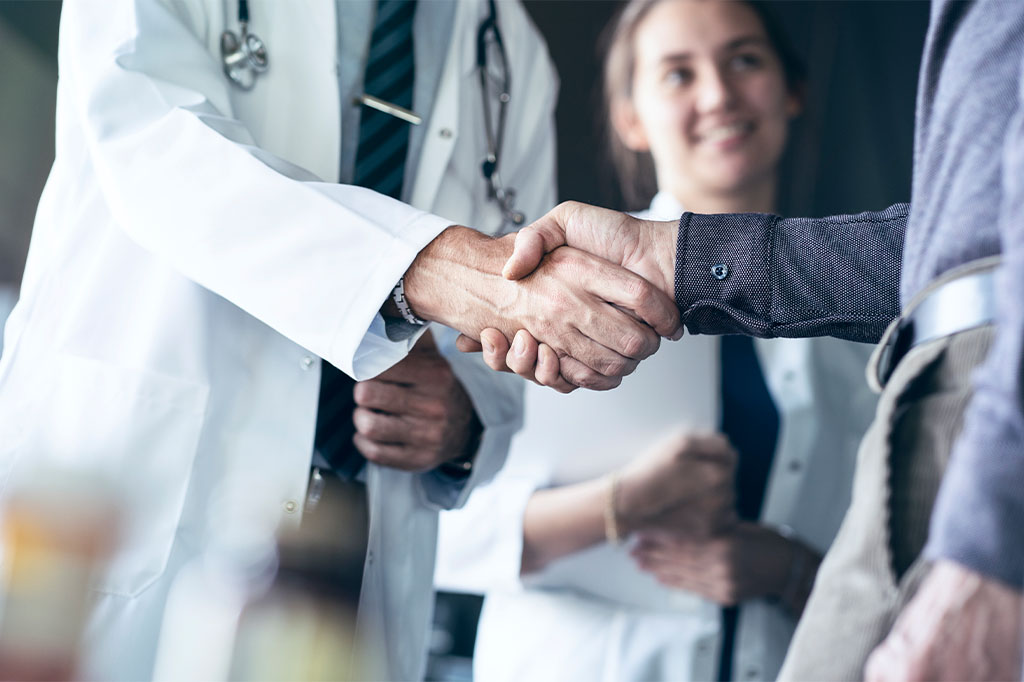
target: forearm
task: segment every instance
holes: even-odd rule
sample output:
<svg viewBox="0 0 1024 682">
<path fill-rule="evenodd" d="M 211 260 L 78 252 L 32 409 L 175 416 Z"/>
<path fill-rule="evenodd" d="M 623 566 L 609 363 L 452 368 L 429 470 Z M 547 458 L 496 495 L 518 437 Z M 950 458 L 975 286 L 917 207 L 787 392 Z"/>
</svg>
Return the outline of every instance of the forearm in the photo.
<svg viewBox="0 0 1024 682">
<path fill-rule="evenodd" d="M 910 206 L 897 204 L 882 212 L 814 219 L 786 219 L 763 214 L 715 215 L 685 214 L 681 217 L 676 247 L 675 298 L 689 332 L 709 334 L 740 333 L 760 337 L 791 337 L 830 336 L 864 342 L 876 342 L 890 321 L 899 314 L 899 285 L 903 238 Z"/>
<path fill-rule="evenodd" d="M 1024 308 L 1019 297 L 1024 285 L 1024 109 L 1024 84 L 1022 80 L 1017 113 L 1011 121 L 1003 154 L 1004 192 L 999 221 L 1002 263 L 997 274 L 996 296 L 997 314 L 991 345 L 981 366 L 973 373 L 973 395 L 964 418 L 964 427 L 953 450 L 934 508 L 926 553 L 929 558 L 952 560 L 979 573 L 1020 589 L 1024 584 L 1024 545 L 1021 541 L 1021 529 L 1024 524 L 1024 348 Z"/>
<path fill-rule="evenodd" d="M 501 268 L 511 252 L 513 242 L 509 239 L 496 239 L 462 226 L 453 226 L 445 230 L 426 246 L 415 258 L 405 274 L 405 286 L 406 298 L 414 313 L 425 320 L 435 321 L 477 338 L 481 329 L 494 324 L 493 320 L 503 318 L 515 298 L 515 287 L 501 277 Z"/>
<path fill-rule="evenodd" d="M 604 516 L 609 494 L 609 482 L 605 477 L 578 484 L 537 491 L 529 500 L 523 517 L 523 542 L 521 574 L 525 575 L 540 570 L 554 560 L 583 550 L 605 541 L 605 523 Z"/>
</svg>

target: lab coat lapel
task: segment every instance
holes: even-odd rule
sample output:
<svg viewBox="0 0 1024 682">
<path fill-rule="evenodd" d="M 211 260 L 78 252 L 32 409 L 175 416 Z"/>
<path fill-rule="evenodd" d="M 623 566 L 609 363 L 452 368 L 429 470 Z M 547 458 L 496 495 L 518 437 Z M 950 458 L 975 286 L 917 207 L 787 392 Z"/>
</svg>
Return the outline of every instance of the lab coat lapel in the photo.
<svg viewBox="0 0 1024 682">
<path fill-rule="evenodd" d="M 480 2 L 458 2 L 450 35 L 461 37 L 451 41 L 428 125 L 410 199 L 412 205 L 423 210 L 431 211 L 441 189 L 442 179 L 451 159 L 459 133 L 459 105 L 462 87 L 475 62 L 475 40 Z"/>
<path fill-rule="evenodd" d="M 300 12 L 294 5 L 299 1 L 250 0 L 251 29 L 265 39 L 271 65 L 250 93 L 233 92 L 236 104 L 260 146 L 310 171 L 326 182 L 336 182 L 339 174 L 341 115 L 338 93 L 337 62 L 337 21 L 335 0 L 300 0 L 304 6 Z M 228 25 L 235 23 L 229 16 Z"/>
</svg>

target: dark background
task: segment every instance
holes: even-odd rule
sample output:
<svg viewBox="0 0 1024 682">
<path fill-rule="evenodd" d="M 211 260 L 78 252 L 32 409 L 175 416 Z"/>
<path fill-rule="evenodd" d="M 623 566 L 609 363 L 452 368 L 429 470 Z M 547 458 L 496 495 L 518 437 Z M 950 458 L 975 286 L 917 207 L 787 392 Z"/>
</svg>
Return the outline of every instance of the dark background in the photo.
<svg viewBox="0 0 1024 682">
<path fill-rule="evenodd" d="M 871 2 L 859 1 L 767 2 L 804 60 L 809 73 L 805 114 L 794 124 L 789 151 L 782 165 L 779 204 L 781 212 L 791 215 L 824 215 L 877 209 L 909 199 L 914 105 L 917 73 L 928 19 L 929 4 L 921 1 Z M 545 37 L 562 83 L 557 114 L 560 197 L 622 208 L 622 199 L 595 143 L 601 127 L 595 116 L 600 110 L 600 58 L 595 40 L 622 3 L 608 0 L 526 0 L 525 7 Z"/>
<path fill-rule="evenodd" d="M 809 77 L 805 114 L 795 123 L 781 173 L 779 205 L 783 215 L 822 215 L 878 209 L 909 199 L 916 78 L 928 16 L 927 2 L 768 2 L 807 64 Z M 0 284 L 19 282 L 35 207 L 53 156 L 53 130 L 59 0 L 0 0 Z M 600 98 L 598 36 L 621 3 L 608 0 L 526 0 L 525 7 L 546 39 L 562 83 L 557 114 L 560 198 L 624 208 L 601 151 L 598 116 Z M 430 675 L 437 678 L 466 679 L 480 598 L 461 595 L 440 598 Z"/>
</svg>

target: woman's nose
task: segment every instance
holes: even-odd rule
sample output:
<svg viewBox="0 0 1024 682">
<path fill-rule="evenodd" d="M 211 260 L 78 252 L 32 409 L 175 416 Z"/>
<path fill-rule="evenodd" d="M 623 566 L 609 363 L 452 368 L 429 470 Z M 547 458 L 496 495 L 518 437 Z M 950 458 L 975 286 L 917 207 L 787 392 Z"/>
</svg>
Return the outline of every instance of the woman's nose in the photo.
<svg viewBox="0 0 1024 682">
<path fill-rule="evenodd" d="M 713 67 L 708 67 L 700 75 L 697 85 L 697 94 L 696 101 L 698 110 L 703 113 L 730 108 L 734 100 L 734 92 L 727 74 L 723 73 L 721 69 Z"/>
</svg>

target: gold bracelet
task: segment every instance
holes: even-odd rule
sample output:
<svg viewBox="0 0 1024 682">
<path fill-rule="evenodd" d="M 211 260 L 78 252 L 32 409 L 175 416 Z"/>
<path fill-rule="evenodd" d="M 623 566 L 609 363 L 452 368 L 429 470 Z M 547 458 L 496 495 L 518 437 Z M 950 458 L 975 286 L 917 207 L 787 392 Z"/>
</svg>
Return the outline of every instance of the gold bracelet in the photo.
<svg viewBox="0 0 1024 682">
<path fill-rule="evenodd" d="M 619 485 L 619 476 L 618 472 L 614 472 L 608 475 L 608 481 L 609 481 L 604 509 L 604 515 L 605 536 L 608 543 L 615 545 L 621 544 L 622 540 L 620 533 L 616 509 L 616 504 L 617 492 Z"/>
</svg>

